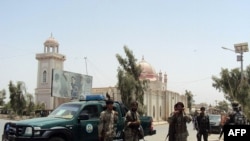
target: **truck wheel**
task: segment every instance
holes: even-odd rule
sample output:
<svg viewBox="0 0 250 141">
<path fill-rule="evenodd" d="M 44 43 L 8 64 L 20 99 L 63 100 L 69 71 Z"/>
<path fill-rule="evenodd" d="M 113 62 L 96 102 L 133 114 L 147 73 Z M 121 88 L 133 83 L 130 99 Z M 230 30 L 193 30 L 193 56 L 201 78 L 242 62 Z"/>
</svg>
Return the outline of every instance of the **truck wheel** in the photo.
<svg viewBox="0 0 250 141">
<path fill-rule="evenodd" d="M 53 137 L 48 140 L 50 141 L 65 141 L 63 138 L 59 137 Z"/>
</svg>

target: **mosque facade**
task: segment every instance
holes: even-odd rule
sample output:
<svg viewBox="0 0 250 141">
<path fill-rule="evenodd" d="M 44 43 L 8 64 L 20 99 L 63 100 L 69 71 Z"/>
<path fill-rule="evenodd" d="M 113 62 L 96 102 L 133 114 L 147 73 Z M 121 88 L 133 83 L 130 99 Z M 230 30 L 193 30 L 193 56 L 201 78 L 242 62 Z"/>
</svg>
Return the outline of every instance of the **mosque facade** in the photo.
<svg viewBox="0 0 250 141">
<path fill-rule="evenodd" d="M 187 105 L 187 99 L 185 95 L 182 95 L 176 92 L 171 91 L 167 89 L 167 74 L 161 72 L 157 73 L 152 65 L 146 61 L 144 57 L 139 61 L 138 65 L 140 65 L 142 69 L 142 72 L 140 76 L 140 80 L 145 80 L 145 79 L 149 80 L 149 85 L 148 89 L 144 92 L 144 103 L 146 107 L 146 111 L 145 115 L 152 116 L 154 121 L 162 121 L 166 120 L 174 108 L 174 104 L 180 101 Z M 38 60 L 37 83 L 37 87 L 35 90 L 35 95 L 36 103 L 44 104 L 45 109 L 53 109 L 58 106 L 62 103 L 70 101 L 70 98 L 65 98 L 55 97 L 51 95 L 52 85 L 52 70 L 55 69 L 64 70 L 63 64 L 66 59 L 65 55 L 59 53 L 59 45 L 58 41 L 54 39 L 52 35 L 44 43 L 44 52 L 36 54 L 36 59 Z M 117 87 L 111 86 L 99 88 L 92 88 L 92 94 L 104 94 L 109 93 L 114 100 L 121 101 L 121 97 L 119 91 Z"/>
<path fill-rule="evenodd" d="M 174 104 L 178 102 L 183 102 L 185 106 L 186 104 L 187 106 L 187 97 L 176 92 L 168 90 L 167 87 L 167 75 L 165 72 L 164 75 L 161 71 L 157 74 L 153 66 L 149 63 L 143 58 L 139 61 L 138 65 L 140 65 L 142 69 L 142 72 L 140 76 L 140 80 L 145 80 L 145 79 L 149 80 L 149 85 L 148 89 L 144 92 L 144 104 L 146 107 L 146 114 L 144 115 L 151 116 L 152 116 L 154 121 L 166 121 L 170 114 L 173 110 L 174 108 Z M 121 101 L 121 97 L 119 91 L 116 87 L 103 87 L 101 88 L 92 88 L 92 93 L 95 94 L 104 94 L 109 93 L 113 99 L 118 100 L 116 101 Z M 186 112 L 190 111 L 186 107 Z"/>
</svg>

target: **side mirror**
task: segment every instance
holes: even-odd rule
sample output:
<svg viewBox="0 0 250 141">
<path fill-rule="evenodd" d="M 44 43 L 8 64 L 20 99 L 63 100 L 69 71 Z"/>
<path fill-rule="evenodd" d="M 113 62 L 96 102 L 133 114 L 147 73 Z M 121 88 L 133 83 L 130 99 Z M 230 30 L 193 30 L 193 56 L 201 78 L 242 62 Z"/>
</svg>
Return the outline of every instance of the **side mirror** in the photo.
<svg viewBox="0 0 250 141">
<path fill-rule="evenodd" d="M 78 120 L 88 120 L 89 119 L 89 115 L 87 113 L 83 113 L 79 115 Z"/>
</svg>

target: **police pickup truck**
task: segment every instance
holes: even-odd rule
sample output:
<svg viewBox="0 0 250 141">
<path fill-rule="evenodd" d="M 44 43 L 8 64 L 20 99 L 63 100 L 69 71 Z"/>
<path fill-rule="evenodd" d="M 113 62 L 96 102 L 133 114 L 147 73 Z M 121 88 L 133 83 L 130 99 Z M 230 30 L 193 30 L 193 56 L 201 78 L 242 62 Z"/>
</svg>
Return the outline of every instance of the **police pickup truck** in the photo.
<svg viewBox="0 0 250 141">
<path fill-rule="evenodd" d="M 36 118 L 24 120 L 13 122 L 7 122 L 4 126 L 4 131 L 2 137 L 2 141 L 29 141 L 33 140 L 38 141 L 98 141 L 98 126 L 100 113 L 104 110 L 105 106 L 105 97 L 101 95 L 87 95 L 84 101 L 80 101 L 70 102 L 62 104 L 55 109 L 46 117 Z M 114 102 L 114 107 L 118 114 L 118 119 L 116 135 L 115 139 L 122 139 L 122 131 L 124 127 L 124 117 L 127 111 L 127 109 L 122 103 L 118 102 Z M 152 117 L 148 116 L 141 116 L 140 118 L 144 133 L 144 136 L 156 134 L 156 130 L 153 129 L 152 121 Z"/>
</svg>

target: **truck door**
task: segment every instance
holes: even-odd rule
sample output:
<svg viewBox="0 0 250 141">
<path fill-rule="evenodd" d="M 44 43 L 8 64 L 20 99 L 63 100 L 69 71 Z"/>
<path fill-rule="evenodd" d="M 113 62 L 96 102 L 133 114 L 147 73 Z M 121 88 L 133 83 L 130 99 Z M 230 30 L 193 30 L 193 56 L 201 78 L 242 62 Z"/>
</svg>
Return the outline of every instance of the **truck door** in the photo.
<svg viewBox="0 0 250 141">
<path fill-rule="evenodd" d="M 83 140 L 91 141 L 96 140 L 98 140 L 98 126 L 100 113 L 99 110 L 99 105 L 94 104 L 92 105 L 86 105 L 81 112 L 82 113 L 87 113 L 89 115 L 89 119 L 88 120 L 84 120 L 80 121 L 80 135 Z"/>
</svg>

